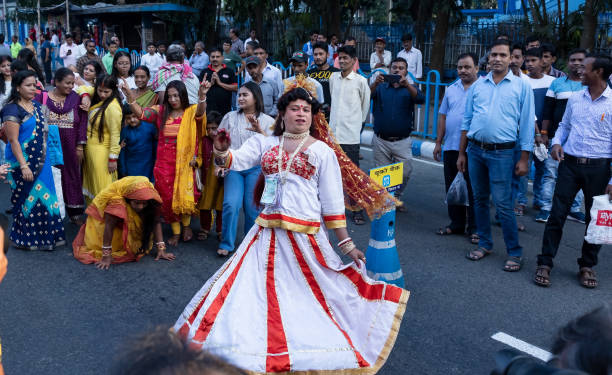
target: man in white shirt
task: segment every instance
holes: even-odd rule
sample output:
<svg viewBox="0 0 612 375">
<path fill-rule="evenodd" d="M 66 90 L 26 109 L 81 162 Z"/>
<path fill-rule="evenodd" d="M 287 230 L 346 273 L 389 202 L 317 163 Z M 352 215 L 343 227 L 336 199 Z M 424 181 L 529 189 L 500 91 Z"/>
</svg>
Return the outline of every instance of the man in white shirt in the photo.
<svg viewBox="0 0 612 375">
<path fill-rule="evenodd" d="M 256 31 L 255 29 L 251 29 L 249 34 L 249 38 L 246 39 L 244 43 L 245 51 L 247 47 L 247 43 L 251 42 L 251 41 L 256 43 L 259 44 L 259 41 L 256 36 Z"/>
<path fill-rule="evenodd" d="M 385 49 L 386 43 L 385 39 L 381 37 L 377 37 L 375 41 L 375 51 L 371 54 L 370 59 L 370 67 L 373 72 L 376 69 L 382 69 L 387 75 L 389 72 L 389 67 L 391 63 L 392 57 L 392 53 Z M 376 78 L 381 72 L 377 72 L 372 75 L 370 79 L 370 83 L 375 83 Z"/>
<path fill-rule="evenodd" d="M 141 65 L 145 66 L 149 69 L 151 77 L 155 77 L 160 67 L 164 64 L 164 60 L 156 51 L 156 45 L 151 42 L 147 44 L 147 53 L 141 57 Z"/>
<path fill-rule="evenodd" d="M 267 62 L 268 54 L 265 48 L 260 44 L 254 51 L 255 56 L 259 58 L 261 62 L 260 70 L 262 73 L 265 80 L 277 86 L 280 93 L 284 93 L 284 87 L 282 75 L 281 71 Z M 250 75 L 246 71 L 245 76 L 245 82 L 251 81 L 252 79 Z"/>
<path fill-rule="evenodd" d="M 331 98 L 330 127 L 339 145 L 355 165 L 359 166 L 360 132 L 369 112 L 370 100 L 370 89 L 366 79 L 352 70 L 357 58 L 356 49 L 352 46 L 345 46 L 338 48 L 338 60 L 341 71 L 332 73 L 329 82 Z M 359 225 L 365 224 L 362 211 L 353 213 L 353 221 Z"/>
<path fill-rule="evenodd" d="M 83 33 L 82 40 L 81 44 L 78 45 L 77 51 L 75 56 L 76 60 L 77 60 L 81 57 L 86 55 L 88 51 L 87 50 L 86 45 L 89 40 L 91 40 L 91 37 L 89 33 Z M 97 50 L 94 50 L 95 55 L 97 55 Z"/>
<path fill-rule="evenodd" d="M 404 58 L 407 62 L 408 66 L 408 72 L 412 74 L 416 80 L 422 78 L 422 52 L 413 46 L 413 38 L 411 34 L 406 34 L 402 36 L 402 41 L 404 49 L 397 54 L 397 58 L 398 57 Z M 410 74 L 407 79 L 411 80 Z"/>
<path fill-rule="evenodd" d="M 75 57 L 77 53 L 78 47 L 74 42 L 71 34 L 66 34 L 65 43 L 61 45 L 59 53 L 59 57 L 63 60 L 64 67 L 75 66 L 76 68 L 76 57 Z"/>
</svg>

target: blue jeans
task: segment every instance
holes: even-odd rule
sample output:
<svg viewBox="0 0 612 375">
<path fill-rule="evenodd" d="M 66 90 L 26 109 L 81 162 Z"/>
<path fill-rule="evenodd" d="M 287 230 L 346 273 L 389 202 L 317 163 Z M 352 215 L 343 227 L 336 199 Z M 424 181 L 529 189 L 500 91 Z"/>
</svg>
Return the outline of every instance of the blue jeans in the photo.
<svg viewBox="0 0 612 375">
<path fill-rule="evenodd" d="M 545 165 L 545 161 L 541 161 L 532 153 L 530 158 L 533 159 L 535 174 L 533 180 L 533 205 L 536 206 L 542 207 L 543 203 L 542 192 L 543 179 L 545 172 L 546 167 Z"/>
<path fill-rule="evenodd" d="M 512 201 L 518 205 L 527 206 L 528 201 L 527 197 L 528 185 L 528 175 L 522 176 L 518 176 L 513 173 L 512 180 Z M 518 146 L 513 150 L 513 161 L 515 165 L 520 159 L 521 153 L 520 146 L 516 145 Z M 528 166 L 529 168 L 530 161 Z"/>
<path fill-rule="evenodd" d="M 492 251 L 493 245 L 491 232 L 489 196 L 492 195 L 502 228 L 504 240 L 508 255 L 518 257 L 522 256 L 522 248 L 519 244 L 516 218 L 513 210 L 512 189 L 512 181 L 515 164 L 514 159 L 514 149 L 488 151 L 470 144 L 468 148 L 468 165 L 474 197 L 474 205 L 477 233 L 480 238 L 479 247 Z"/>
<path fill-rule="evenodd" d="M 254 222 L 259 213 L 254 201 L 254 190 L 261 170 L 260 166 L 243 171 L 229 171 L 224 178 L 224 195 L 222 217 L 222 240 L 218 248 L 234 252 L 240 209 L 244 208 L 245 217 L 244 224 L 244 233 L 247 233 L 254 224 Z"/>
<path fill-rule="evenodd" d="M 550 149 L 549 151 L 549 157 L 544 161 L 545 167 L 542 183 L 542 193 L 541 191 L 542 203 L 541 208 L 542 210 L 551 211 L 552 207 L 552 201 L 558 174 L 559 162 L 553 159 L 550 155 Z M 584 194 L 581 189 L 576 195 L 571 207 L 571 213 L 581 212 L 582 206 L 584 199 Z"/>
</svg>

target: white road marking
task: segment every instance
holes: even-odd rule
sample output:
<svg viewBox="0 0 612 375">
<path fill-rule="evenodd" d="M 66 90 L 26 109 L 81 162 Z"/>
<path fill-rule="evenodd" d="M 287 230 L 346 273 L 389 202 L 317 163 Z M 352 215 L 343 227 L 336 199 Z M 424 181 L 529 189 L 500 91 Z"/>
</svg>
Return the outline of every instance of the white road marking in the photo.
<svg viewBox="0 0 612 375">
<path fill-rule="evenodd" d="M 512 336 L 502 332 L 499 332 L 491 336 L 491 338 L 514 348 L 528 354 L 545 362 L 548 362 L 553 356 L 551 353 Z"/>
</svg>

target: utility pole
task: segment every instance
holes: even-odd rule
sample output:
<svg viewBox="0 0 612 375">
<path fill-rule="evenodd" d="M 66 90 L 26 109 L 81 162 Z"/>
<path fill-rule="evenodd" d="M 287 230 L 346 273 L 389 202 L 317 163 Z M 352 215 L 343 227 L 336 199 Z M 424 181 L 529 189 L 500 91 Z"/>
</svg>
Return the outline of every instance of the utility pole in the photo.
<svg viewBox="0 0 612 375">
<path fill-rule="evenodd" d="M 69 10 L 69 0 L 67 0 L 65 1 L 66 13 L 66 33 L 70 33 L 70 26 L 69 15 L 70 17 Z"/>
<path fill-rule="evenodd" d="M 6 0 L 3 0 L 3 16 L 4 28 L 4 32 L 5 38 L 8 38 L 8 20 L 7 15 Z"/>
</svg>

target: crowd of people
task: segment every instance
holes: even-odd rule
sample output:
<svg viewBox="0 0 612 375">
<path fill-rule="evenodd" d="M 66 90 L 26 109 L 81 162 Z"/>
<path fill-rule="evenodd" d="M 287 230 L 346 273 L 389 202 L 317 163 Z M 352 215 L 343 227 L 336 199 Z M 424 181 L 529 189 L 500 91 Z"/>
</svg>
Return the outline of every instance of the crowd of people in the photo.
<svg viewBox="0 0 612 375">
<path fill-rule="evenodd" d="M 493 245 L 490 226 L 489 201 L 492 196 L 496 211 L 495 220 L 502 228 L 507 255 L 503 270 L 511 272 L 519 271 L 524 261 L 522 248 L 519 243 L 518 232 L 525 230 L 525 224 L 517 221 L 516 217 L 523 216 L 527 205 L 527 176 L 532 162 L 535 171 L 533 185 L 533 206 L 538 212 L 534 220 L 545 224 L 542 247 L 533 281 L 540 286 L 551 286 L 550 275 L 567 217 L 588 225 L 594 195 L 612 194 L 612 181 L 610 177 L 610 164 L 612 157 L 612 120 L 609 115 L 611 88 L 612 60 L 608 55 L 587 53 L 584 49 L 573 49 L 568 53 L 567 74 L 552 67 L 556 57 L 555 48 L 533 36 L 527 39 L 526 46 L 511 43 L 506 35 L 500 35 L 491 46 L 486 64 L 487 74 L 479 77 L 479 58 L 470 53 L 460 55 L 457 64 L 458 80 L 447 89 L 440 109 L 441 119 L 433 157 L 443 161 L 446 186 L 448 191 L 458 172 L 462 172 L 467 184 L 470 201 L 468 206 L 448 205 L 450 224 L 437 230 L 439 235 L 469 234 L 469 241 L 478 246 L 466 255 L 469 260 L 477 261 L 492 253 Z M 582 246 L 582 255 L 578 260 L 580 285 L 594 289 L 598 284 L 594 269 L 601 245 L 590 244 L 585 240 Z"/>
<path fill-rule="evenodd" d="M 233 28 L 220 48 L 208 48 L 198 41 L 189 58 L 182 43 L 150 45 L 137 68 L 114 36 L 104 42 L 108 52 L 100 58 L 94 40 L 86 39 L 78 46 L 67 33 L 58 53 L 65 64 L 51 75 L 45 64 L 51 52 L 42 44 L 45 76 L 33 51 L 23 47 L 14 58 L 0 51 L 1 136 L 6 143 L 4 171 L 11 186 L 12 225 L 8 236 L 16 248 L 49 251 L 68 242 L 64 229 L 64 216 L 81 228 L 72 244 L 75 259 L 107 270 L 113 264 L 138 260 L 156 248 L 156 259 L 175 260 L 168 248 L 194 239 L 206 241 L 213 230 L 218 243 L 217 255 L 230 258 L 193 298 L 173 328 L 195 348 L 212 348 L 241 368 L 262 372 L 380 368 L 388 355 L 408 298 L 408 291 L 367 278 L 364 271 L 365 257 L 347 234 L 345 208 L 356 226 L 389 209 L 407 210 L 400 201 L 412 171 L 411 137 L 415 106 L 426 100 L 413 80 L 422 77 L 422 56 L 407 34 L 402 39 L 404 48 L 394 59 L 383 38 L 377 38 L 369 67 L 379 71 L 368 79 L 355 72 L 359 67 L 354 37 L 339 46 L 337 38 L 313 32 L 308 43 L 290 56 L 293 76 L 283 79 L 280 70 L 268 62 L 268 51 L 253 31 L 245 42 Z M 516 217 L 525 214 L 528 165 L 535 164 L 534 205 L 540 209 L 535 221 L 546 222 L 543 244 L 533 282 L 547 287 L 567 216 L 586 223 L 594 196 L 612 192 L 610 165 L 612 157 L 612 92 L 607 83 L 612 71 L 611 57 L 573 49 L 569 54 L 567 74 L 553 68 L 555 48 L 530 37 L 526 48 L 501 35 L 492 45 L 486 60 L 487 75 L 479 75 L 479 57 L 469 53 L 460 55 L 456 66 L 459 79 L 447 88 L 440 110 L 441 118 L 434 156 L 443 162 L 447 190 L 460 171 L 468 182 L 469 206 L 448 206 L 450 224 L 436 232 L 440 235 L 467 234 L 475 247 L 465 257 L 477 262 L 493 252 L 489 200 L 492 195 L 496 210 L 495 221 L 501 225 L 507 250 L 504 271 L 518 272 L 524 262 Z M 359 169 L 361 133 L 372 103 L 375 164 L 404 163 L 403 187 L 392 196 Z M 594 268 L 600 246 L 584 242 L 579 263 L 579 282 L 588 289 L 598 286 Z M 340 251 L 355 262 L 345 266 L 336 254 L 325 229 L 333 229 Z M 253 309 L 228 313 L 221 308 L 231 302 L 252 304 Z M 239 211 L 244 211 L 244 241 L 237 245 Z M 305 312 L 312 318 L 305 331 L 294 324 Z M 240 336 L 226 335 L 225 327 L 242 325 Z M 329 349 L 349 343 L 346 357 Z M 280 333 L 270 339 L 257 330 L 263 327 Z M 171 236 L 165 241 L 162 223 L 170 226 Z M 191 220 L 199 216 L 199 229 L 194 233 Z M 286 355 L 288 340 L 293 346 L 292 356 Z M 244 71 L 244 83 L 239 86 L 237 76 Z M 252 282 L 233 283 L 239 276 Z M 264 294 L 268 303 L 256 302 Z"/>
</svg>

